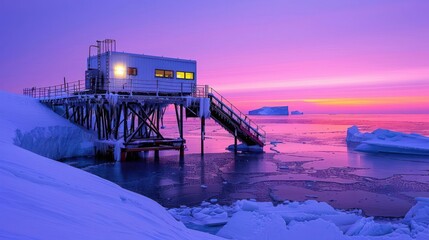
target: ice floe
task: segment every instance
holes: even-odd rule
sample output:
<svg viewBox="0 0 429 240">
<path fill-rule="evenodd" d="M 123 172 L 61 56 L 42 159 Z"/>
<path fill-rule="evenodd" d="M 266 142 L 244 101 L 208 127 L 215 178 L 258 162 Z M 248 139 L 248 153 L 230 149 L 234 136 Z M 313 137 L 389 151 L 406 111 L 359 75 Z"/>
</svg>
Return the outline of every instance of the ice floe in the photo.
<svg viewBox="0 0 429 240">
<path fill-rule="evenodd" d="M 409 134 L 382 129 L 378 129 L 370 133 L 364 133 L 360 132 L 357 126 L 353 126 L 347 129 L 347 137 L 346 139 L 349 144 L 356 145 L 354 149 L 358 151 L 369 152 L 401 153 L 402 154 L 429 155 L 429 137 L 413 133 Z"/>
</svg>

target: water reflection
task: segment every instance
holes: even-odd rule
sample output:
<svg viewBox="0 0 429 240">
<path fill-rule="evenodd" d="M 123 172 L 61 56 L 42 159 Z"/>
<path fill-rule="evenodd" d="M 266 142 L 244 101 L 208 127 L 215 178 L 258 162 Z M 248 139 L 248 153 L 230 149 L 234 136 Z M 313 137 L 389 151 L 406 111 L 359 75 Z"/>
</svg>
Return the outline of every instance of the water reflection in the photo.
<svg viewBox="0 0 429 240">
<path fill-rule="evenodd" d="M 401 214 L 413 204 L 413 196 L 418 196 L 425 192 L 429 192 L 429 178 L 427 174 L 429 167 L 429 159 L 425 157 L 389 154 L 376 154 L 357 152 L 345 144 L 345 132 L 347 127 L 359 121 L 361 127 L 372 131 L 376 126 L 391 125 L 395 130 L 414 129 L 415 123 L 411 121 L 402 122 L 390 116 L 384 118 L 355 116 L 313 116 L 309 115 L 292 118 L 278 117 L 270 118 L 266 117 L 256 118 L 257 122 L 265 126 L 268 144 L 272 141 L 277 141 L 275 149 L 281 153 L 270 150 L 271 144 L 265 147 L 266 154 L 236 154 L 228 152 L 224 149 L 234 141 L 231 136 L 211 121 L 207 122 L 206 156 L 199 155 L 199 121 L 188 120 L 185 126 L 185 135 L 188 147 L 186 151 L 184 161 L 180 161 L 178 151 L 169 151 L 161 152 L 159 161 L 154 161 L 152 154 L 136 161 L 122 162 L 108 162 L 91 159 L 68 159 L 66 163 L 80 168 L 116 183 L 125 188 L 147 196 L 167 207 L 176 207 L 180 205 L 198 205 L 201 201 L 216 197 L 220 203 L 227 204 L 242 198 L 254 198 L 260 201 L 272 201 L 275 193 L 279 199 L 298 200 L 313 199 L 329 201 L 334 206 L 347 208 L 358 207 L 370 209 L 379 214 L 392 214 L 388 206 L 379 211 L 374 211 L 374 207 L 381 209 L 384 202 L 380 200 L 380 204 L 375 206 L 370 199 L 387 199 L 402 211 L 393 214 Z M 419 133 L 429 128 L 429 122 L 424 122 Z M 403 192 L 412 192 L 412 194 L 404 195 Z M 421 183 L 417 184 L 414 179 L 418 179 Z M 169 131 L 167 119 L 166 126 Z"/>
</svg>

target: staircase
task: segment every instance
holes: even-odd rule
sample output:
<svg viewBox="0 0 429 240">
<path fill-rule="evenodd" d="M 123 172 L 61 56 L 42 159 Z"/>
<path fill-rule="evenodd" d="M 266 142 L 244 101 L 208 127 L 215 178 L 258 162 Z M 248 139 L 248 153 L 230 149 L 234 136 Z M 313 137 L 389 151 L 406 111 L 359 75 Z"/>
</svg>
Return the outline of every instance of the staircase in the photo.
<svg viewBox="0 0 429 240">
<path fill-rule="evenodd" d="M 197 86 L 194 96 L 198 98 L 205 97 L 210 98 L 210 110 L 211 118 L 213 119 L 230 133 L 241 141 L 249 146 L 256 145 L 263 147 L 264 145 L 266 135 L 265 131 L 256 124 L 220 94 L 212 88 L 206 85 L 207 86 Z M 187 108 L 187 117 L 196 117 L 199 110 L 199 101 Z"/>
</svg>

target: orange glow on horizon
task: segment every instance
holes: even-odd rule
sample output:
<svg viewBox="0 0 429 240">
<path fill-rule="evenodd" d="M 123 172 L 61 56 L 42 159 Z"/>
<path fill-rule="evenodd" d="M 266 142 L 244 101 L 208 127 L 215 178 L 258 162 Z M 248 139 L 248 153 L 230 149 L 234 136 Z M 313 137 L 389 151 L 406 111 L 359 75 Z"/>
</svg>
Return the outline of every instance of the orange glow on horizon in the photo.
<svg viewBox="0 0 429 240">
<path fill-rule="evenodd" d="M 297 102 L 312 103 L 322 105 L 358 105 L 362 106 L 369 105 L 378 105 L 401 104 L 414 104 L 429 103 L 429 97 L 419 96 L 412 97 L 404 96 L 399 97 L 385 97 L 363 98 L 328 98 L 306 99 L 266 99 L 256 100 L 258 99 L 247 101 L 239 101 L 245 103 L 253 103 L 257 102 L 262 103 L 280 103 Z"/>
</svg>

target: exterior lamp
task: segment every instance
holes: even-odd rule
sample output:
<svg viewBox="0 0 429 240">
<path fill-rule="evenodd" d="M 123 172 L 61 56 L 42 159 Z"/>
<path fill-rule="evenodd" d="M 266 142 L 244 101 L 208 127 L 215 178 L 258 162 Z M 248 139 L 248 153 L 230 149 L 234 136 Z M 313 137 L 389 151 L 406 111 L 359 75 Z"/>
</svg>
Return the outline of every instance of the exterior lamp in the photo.
<svg viewBox="0 0 429 240">
<path fill-rule="evenodd" d="M 126 76 L 126 68 L 125 66 L 121 64 L 118 64 L 114 66 L 114 77 L 117 78 L 125 78 Z"/>
</svg>

